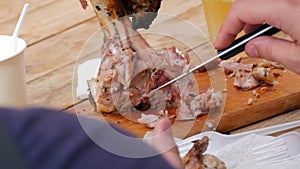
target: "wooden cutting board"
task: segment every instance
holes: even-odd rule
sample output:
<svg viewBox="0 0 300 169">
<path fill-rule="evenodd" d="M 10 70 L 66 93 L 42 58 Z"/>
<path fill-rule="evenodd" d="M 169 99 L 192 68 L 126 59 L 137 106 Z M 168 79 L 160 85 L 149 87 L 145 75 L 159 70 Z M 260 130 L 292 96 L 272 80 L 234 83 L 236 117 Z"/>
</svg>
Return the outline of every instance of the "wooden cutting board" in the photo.
<svg viewBox="0 0 300 169">
<path fill-rule="evenodd" d="M 262 86 L 256 88 L 248 91 L 243 91 L 233 86 L 233 79 L 226 75 L 225 78 L 227 79 L 226 84 L 227 86 L 225 92 L 226 96 L 223 114 L 212 114 L 208 117 L 207 115 L 201 116 L 195 120 L 189 121 L 176 121 L 173 126 L 173 132 L 176 137 L 183 138 L 196 134 L 209 129 L 208 127 L 213 122 L 217 124 L 216 129 L 221 132 L 226 132 L 273 116 L 288 111 L 295 109 L 300 107 L 300 76 L 288 70 L 273 70 L 272 76 L 274 72 L 279 73 L 279 77 L 274 77 L 271 79 L 278 81 L 277 85 L 264 87 Z M 86 101 L 76 106 L 76 112 L 83 114 L 95 116 L 102 118 L 113 124 L 114 124 L 131 132 L 139 137 L 143 137 L 146 132 L 152 130 L 143 125 L 126 118 L 119 114 L 103 114 L 94 112 L 87 100 Z M 206 72 L 202 73 L 194 73 L 198 83 L 201 88 L 208 88 L 210 85 L 210 81 Z M 249 98 L 254 98 L 253 91 L 254 89 L 260 96 L 251 104 L 247 104 Z M 247 58 L 242 62 L 247 63 L 258 63 L 262 60 Z"/>
</svg>

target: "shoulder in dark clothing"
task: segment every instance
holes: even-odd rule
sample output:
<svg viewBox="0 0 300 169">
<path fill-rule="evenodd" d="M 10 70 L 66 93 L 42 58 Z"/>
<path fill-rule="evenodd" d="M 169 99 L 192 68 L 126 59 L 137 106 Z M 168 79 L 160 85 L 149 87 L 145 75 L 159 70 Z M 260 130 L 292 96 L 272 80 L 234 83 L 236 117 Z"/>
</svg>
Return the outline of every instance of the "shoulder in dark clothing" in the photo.
<svg viewBox="0 0 300 169">
<path fill-rule="evenodd" d="M 112 168 L 116 169 L 121 168 L 123 169 L 128 168 L 163 168 L 165 169 L 172 168 L 166 161 L 151 148 L 140 140 L 133 137 L 127 133 L 102 121 L 95 119 L 80 116 L 78 117 L 69 113 L 53 110 L 41 108 L 20 110 L 4 109 L 0 109 L 0 121 L 7 129 L 11 134 L 17 147 L 21 152 L 31 169 L 80 169 L 85 168 L 89 169 L 100 168 Z"/>
</svg>

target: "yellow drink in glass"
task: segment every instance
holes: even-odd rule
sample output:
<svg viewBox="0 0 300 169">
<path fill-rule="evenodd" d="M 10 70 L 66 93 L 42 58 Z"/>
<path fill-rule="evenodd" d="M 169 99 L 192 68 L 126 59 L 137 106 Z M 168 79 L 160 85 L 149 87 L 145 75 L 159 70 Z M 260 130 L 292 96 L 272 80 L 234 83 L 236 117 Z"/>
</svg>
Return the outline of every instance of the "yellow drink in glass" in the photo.
<svg viewBox="0 0 300 169">
<path fill-rule="evenodd" d="M 233 1 L 234 0 L 202 0 L 202 3 L 206 20 L 207 24 L 208 31 L 210 40 L 212 42 L 214 41 L 221 26 L 223 22 L 226 17 L 229 10 Z"/>
</svg>

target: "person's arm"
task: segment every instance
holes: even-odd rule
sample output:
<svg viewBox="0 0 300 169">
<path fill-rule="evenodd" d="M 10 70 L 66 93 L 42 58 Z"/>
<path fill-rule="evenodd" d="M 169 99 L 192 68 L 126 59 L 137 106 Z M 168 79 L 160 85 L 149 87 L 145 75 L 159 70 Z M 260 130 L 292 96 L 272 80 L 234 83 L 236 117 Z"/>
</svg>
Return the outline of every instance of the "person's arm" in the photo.
<svg viewBox="0 0 300 169">
<path fill-rule="evenodd" d="M 280 29 L 284 32 L 290 35 L 292 40 L 290 41 L 273 37 L 260 37 L 251 41 L 246 45 L 245 50 L 250 57 L 259 57 L 279 62 L 297 73 L 300 73 L 300 24 L 299 20 L 300 14 L 300 0 L 235 0 L 224 22 L 214 43 L 214 47 L 219 50 L 228 47 L 239 32 L 243 30 L 249 31 L 250 30 L 258 25 L 266 23 Z"/>
<path fill-rule="evenodd" d="M 30 109 L 22 111 L 20 110 L 0 109 L 0 122 L 11 134 L 15 144 L 22 154 L 30 169 L 79 169 L 86 168 L 90 169 L 97 168 L 112 168 L 116 169 L 121 168 L 150 168 L 148 169 L 158 168 L 167 169 L 172 167 L 166 160 L 149 146 L 140 140 L 133 141 L 121 140 L 118 136 L 114 136 L 107 130 L 107 126 L 103 125 L 105 123 L 99 123 L 99 120 L 81 117 L 81 123 L 76 116 L 71 114 L 47 109 Z M 101 141 L 108 142 L 112 149 L 119 148 L 125 151 L 130 150 L 134 150 L 141 151 L 145 154 L 149 154 L 153 153 L 153 156 L 141 158 L 132 158 L 112 153 L 108 148 L 104 149 L 101 145 Z M 96 136 L 93 141 L 85 132 L 94 132 L 89 134 Z M 125 136 L 131 136 L 118 128 L 117 130 Z M 82 127 L 82 122 L 88 124 L 86 128 Z"/>
</svg>

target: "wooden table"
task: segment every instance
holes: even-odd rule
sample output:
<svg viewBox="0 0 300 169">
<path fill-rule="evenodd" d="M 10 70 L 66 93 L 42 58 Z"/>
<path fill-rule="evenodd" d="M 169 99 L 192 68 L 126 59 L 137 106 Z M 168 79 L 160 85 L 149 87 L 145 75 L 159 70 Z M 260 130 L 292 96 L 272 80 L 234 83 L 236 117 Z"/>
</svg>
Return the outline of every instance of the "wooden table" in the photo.
<svg viewBox="0 0 300 169">
<path fill-rule="evenodd" d="M 77 64 L 78 57 L 85 43 L 95 32 L 99 30 L 98 22 L 91 8 L 84 11 L 77 0 L 27 0 L 31 5 L 22 30 L 20 36 L 27 41 L 28 47 L 25 54 L 27 88 L 29 103 L 32 106 L 40 106 L 62 110 L 74 113 L 74 105 L 87 104 L 87 100 L 80 100 L 74 97 L 72 90 L 72 86 L 74 70 Z M 200 0 L 164 0 L 160 12 L 173 15 L 183 19 L 187 20 L 201 30 L 207 35 L 206 25 Z M 6 0 L 0 2 L 0 34 L 12 34 L 14 28 L 24 3 L 23 1 L 15 0 Z M 236 133 L 255 129 L 291 121 L 300 120 L 300 109 L 288 112 L 284 112 L 279 115 L 230 131 L 232 133 Z M 208 43 L 208 41 L 194 41 L 194 47 L 200 46 L 204 43 Z M 90 48 L 96 50 L 98 46 L 96 44 Z M 300 127 L 291 130 L 300 132 Z M 283 33 L 277 36 L 285 36 Z"/>
</svg>

